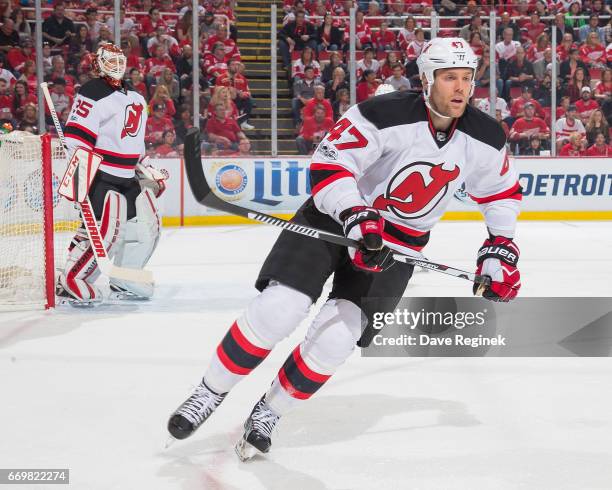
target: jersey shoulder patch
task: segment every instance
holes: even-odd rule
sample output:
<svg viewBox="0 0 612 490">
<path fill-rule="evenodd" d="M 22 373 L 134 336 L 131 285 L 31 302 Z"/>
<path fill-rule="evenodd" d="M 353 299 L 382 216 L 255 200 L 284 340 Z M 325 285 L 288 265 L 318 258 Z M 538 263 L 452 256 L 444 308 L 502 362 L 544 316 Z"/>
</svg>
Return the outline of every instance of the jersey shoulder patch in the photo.
<svg viewBox="0 0 612 490">
<path fill-rule="evenodd" d="M 464 114 L 460 119 L 456 129 L 481 142 L 494 148 L 499 151 L 506 145 L 506 135 L 502 127 L 497 120 L 486 113 L 474 107 L 468 105 Z"/>
<path fill-rule="evenodd" d="M 94 78 L 83 85 L 80 89 L 78 93 L 83 96 L 95 101 L 98 101 L 112 94 L 115 90 L 107 83 L 103 80 L 99 78 Z"/>
<path fill-rule="evenodd" d="M 398 91 L 373 97 L 357 105 L 362 116 L 374 125 L 379 130 L 395 126 L 416 123 L 420 121 L 426 121 L 427 117 L 423 100 L 420 94 L 413 93 L 406 91 L 398 92 Z"/>
</svg>

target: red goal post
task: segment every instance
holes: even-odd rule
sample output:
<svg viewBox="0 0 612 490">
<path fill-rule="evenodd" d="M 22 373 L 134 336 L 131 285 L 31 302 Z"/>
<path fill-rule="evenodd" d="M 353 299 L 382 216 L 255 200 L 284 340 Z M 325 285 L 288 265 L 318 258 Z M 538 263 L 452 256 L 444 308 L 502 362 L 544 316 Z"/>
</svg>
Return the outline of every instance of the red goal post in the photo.
<svg viewBox="0 0 612 490">
<path fill-rule="evenodd" d="M 55 284 L 58 272 L 64 265 L 67 247 L 80 222 L 78 211 L 67 201 L 57 194 L 57 188 L 65 170 L 66 158 L 63 150 L 57 141 L 52 140 L 49 134 L 39 136 L 19 131 L 0 135 L 0 311 L 48 308 L 55 306 Z"/>
</svg>

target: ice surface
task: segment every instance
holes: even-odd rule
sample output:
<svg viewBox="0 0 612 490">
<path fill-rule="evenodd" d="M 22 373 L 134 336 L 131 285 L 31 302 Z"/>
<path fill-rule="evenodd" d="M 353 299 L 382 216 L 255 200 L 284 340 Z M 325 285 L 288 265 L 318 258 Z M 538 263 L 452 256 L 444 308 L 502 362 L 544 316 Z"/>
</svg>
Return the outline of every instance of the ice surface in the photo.
<svg viewBox="0 0 612 490">
<path fill-rule="evenodd" d="M 290 338 L 279 344 L 266 361 L 231 393 L 216 413 L 193 437 L 164 450 L 167 418 L 200 379 L 216 344 L 256 292 L 252 286 L 260 265 L 279 231 L 265 226 L 167 229 L 151 263 L 158 285 L 155 298 L 147 303 L 108 305 L 85 311 L 65 307 L 52 312 L 0 313 L 0 466 L 4 468 L 71 468 L 71 489 L 98 490 L 290 489 L 295 490 L 344 489 L 499 489 L 610 489 L 612 485 L 612 424 L 609 414 L 612 403 L 612 364 L 609 359 L 567 358 L 453 358 L 367 359 L 354 355 L 314 398 L 281 420 L 270 455 L 242 464 L 232 451 L 245 417 L 268 386 L 288 353 L 305 333 L 307 321 Z M 612 292 L 612 226 L 606 222 L 520 222 L 517 235 L 524 296 L 610 296 Z M 435 229 L 425 254 L 432 260 L 471 270 L 475 253 L 485 236 L 482 223 L 443 222 Z M 430 272 L 415 274 L 406 294 L 417 296 L 463 296 L 471 294 L 469 282 Z M 46 487 L 20 485 L 18 489 Z"/>
</svg>

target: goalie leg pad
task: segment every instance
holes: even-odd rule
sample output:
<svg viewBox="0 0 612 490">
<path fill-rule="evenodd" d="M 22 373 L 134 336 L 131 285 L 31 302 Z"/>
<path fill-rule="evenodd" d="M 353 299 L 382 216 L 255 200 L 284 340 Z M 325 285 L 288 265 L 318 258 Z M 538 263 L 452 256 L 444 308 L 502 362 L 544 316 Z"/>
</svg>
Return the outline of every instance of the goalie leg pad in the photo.
<svg viewBox="0 0 612 490">
<path fill-rule="evenodd" d="M 98 269 L 93 251 L 85 229 L 81 227 L 73 239 L 68 251 L 68 256 L 65 268 L 59 279 L 60 284 L 64 290 L 78 301 L 91 302 L 101 301 L 102 296 L 100 290 L 93 285 L 100 273 Z M 117 248 L 117 244 L 121 242 L 122 228 L 125 228 L 127 206 L 125 197 L 115 191 L 108 191 L 105 197 L 100 224 L 100 233 L 104 245 L 110 257 Z"/>
<path fill-rule="evenodd" d="M 161 221 L 155 197 L 151 191 L 145 188 L 135 200 L 136 216 L 127 222 L 124 237 L 114 256 L 114 262 L 116 266 L 138 269 L 144 268 L 157 246 L 161 230 Z M 125 297 L 150 298 L 153 294 L 153 285 L 111 279 L 111 285 L 112 289 L 125 291 L 131 295 Z"/>
</svg>

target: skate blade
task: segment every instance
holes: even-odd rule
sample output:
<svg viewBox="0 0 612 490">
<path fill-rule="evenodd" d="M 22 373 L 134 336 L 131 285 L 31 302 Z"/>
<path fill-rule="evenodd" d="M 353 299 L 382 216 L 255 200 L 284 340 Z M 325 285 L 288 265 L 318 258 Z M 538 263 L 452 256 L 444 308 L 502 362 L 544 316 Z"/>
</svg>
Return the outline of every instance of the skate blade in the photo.
<svg viewBox="0 0 612 490">
<path fill-rule="evenodd" d="M 56 298 L 56 306 L 64 306 L 68 305 L 75 308 L 83 309 L 87 309 L 94 308 L 102 304 L 102 301 L 80 301 L 62 297 L 58 297 L 60 298 Z"/>
<path fill-rule="evenodd" d="M 164 449 L 168 449 L 169 448 L 177 442 L 177 439 L 170 435 L 164 445 Z"/>
<path fill-rule="evenodd" d="M 260 451 L 249 443 L 243 438 L 235 445 L 235 451 L 237 455 L 241 462 L 245 462 L 253 458 L 256 454 L 261 454 Z"/>
<path fill-rule="evenodd" d="M 151 299 L 148 297 L 140 296 L 128 293 L 114 292 L 109 293 L 109 299 L 114 300 L 126 301 L 130 301 L 141 302 L 148 301 Z"/>
</svg>

